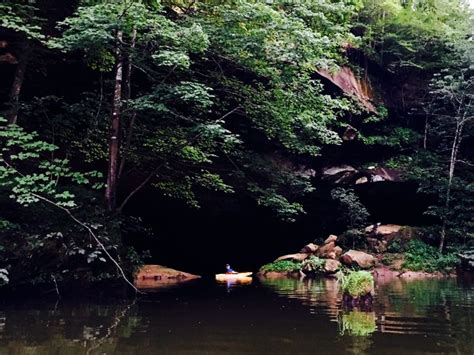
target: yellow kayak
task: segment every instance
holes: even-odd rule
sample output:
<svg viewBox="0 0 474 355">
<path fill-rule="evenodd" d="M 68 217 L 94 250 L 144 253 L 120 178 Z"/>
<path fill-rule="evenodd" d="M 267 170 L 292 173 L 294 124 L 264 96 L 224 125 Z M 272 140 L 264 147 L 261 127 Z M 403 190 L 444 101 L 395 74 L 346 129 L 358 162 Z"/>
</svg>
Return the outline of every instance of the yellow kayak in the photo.
<svg viewBox="0 0 474 355">
<path fill-rule="evenodd" d="M 217 281 L 221 281 L 238 280 L 245 280 L 249 278 L 250 278 L 253 273 L 251 272 L 241 272 L 237 273 L 233 273 L 217 274 L 215 277 Z"/>
</svg>

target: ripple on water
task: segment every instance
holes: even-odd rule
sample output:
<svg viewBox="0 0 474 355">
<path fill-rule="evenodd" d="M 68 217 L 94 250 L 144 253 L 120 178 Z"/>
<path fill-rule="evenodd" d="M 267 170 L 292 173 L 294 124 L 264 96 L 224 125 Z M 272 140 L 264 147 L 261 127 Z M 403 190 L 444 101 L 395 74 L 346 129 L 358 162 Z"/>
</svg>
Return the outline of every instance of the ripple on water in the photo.
<svg viewBox="0 0 474 355">
<path fill-rule="evenodd" d="M 3 303 L 0 307 L 0 354 L 212 354 L 342 354 L 474 354 L 474 286 L 455 279 L 406 281 L 397 279 L 376 286 L 376 295 L 371 309 L 342 309 L 336 281 L 329 279 L 303 280 L 283 279 L 256 281 L 244 284 L 218 284 L 208 281 L 202 281 L 184 286 L 160 291 L 130 302 L 107 300 L 92 302 L 33 302 Z"/>
</svg>

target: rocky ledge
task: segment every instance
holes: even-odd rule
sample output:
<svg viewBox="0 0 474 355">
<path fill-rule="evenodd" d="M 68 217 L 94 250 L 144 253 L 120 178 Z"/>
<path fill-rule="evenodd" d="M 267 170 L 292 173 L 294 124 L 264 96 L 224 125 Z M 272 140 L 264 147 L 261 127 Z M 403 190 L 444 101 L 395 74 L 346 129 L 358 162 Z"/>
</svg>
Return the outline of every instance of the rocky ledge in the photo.
<svg viewBox="0 0 474 355">
<path fill-rule="evenodd" d="M 134 276 L 134 284 L 139 289 L 156 289 L 171 286 L 200 278 L 200 276 L 187 273 L 159 265 L 143 265 Z"/>
<path fill-rule="evenodd" d="M 338 237 L 335 235 L 331 235 L 320 245 L 310 243 L 305 246 L 297 253 L 289 254 L 278 257 L 273 263 L 284 261 L 291 261 L 301 263 L 301 270 L 298 272 L 294 270 L 280 272 L 272 270 L 265 271 L 264 267 L 258 274 L 259 277 L 269 278 L 305 276 L 316 272 L 329 276 L 333 275 L 341 269 L 342 265 L 350 267 L 355 267 L 361 269 L 369 269 L 375 266 L 377 259 L 372 255 L 362 251 L 353 250 L 349 250 L 344 253 L 342 247 L 338 245 Z"/>
</svg>

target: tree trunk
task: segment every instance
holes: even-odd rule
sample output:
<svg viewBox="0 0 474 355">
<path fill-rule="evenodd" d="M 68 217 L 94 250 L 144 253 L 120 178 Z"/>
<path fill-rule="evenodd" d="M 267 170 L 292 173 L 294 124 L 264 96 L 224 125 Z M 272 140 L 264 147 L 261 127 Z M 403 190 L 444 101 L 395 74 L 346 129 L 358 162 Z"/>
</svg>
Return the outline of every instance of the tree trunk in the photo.
<svg viewBox="0 0 474 355">
<path fill-rule="evenodd" d="M 452 183 L 457 160 L 458 151 L 461 144 L 462 139 L 463 127 L 463 119 L 460 119 L 457 123 L 451 151 L 449 170 L 448 176 L 448 180 L 445 199 L 445 213 L 443 217 L 442 226 L 440 235 L 439 252 L 442 252 L 444 248 L 446 239 L 446 233 L 448 217 L 446 214 L 450 207 Z"/>
<path fill-rule="evenodd" d="M 126 135 L 125 145 L 123 149 L 123 153 L 119 168 L 118 175 L 118 180 L 121 177 L 125 166 L 126 159 L 128 155 L 130 148 L 133 134 L 133 130 L 136 118 L 136 113 L 132 112 Z M 132 64 L 131 53 L 129 52 L 124 60 L 124 88 L 123 92 L 124 100 L 129 100 L 131 97 L 131 84 Z M 133 28 L 131 38 L 131 52 L 135 48 L 137 31 Z"/>
<path fill-rule="evenodd" d="M 115 83 L 112 106 L 111 118 L 109 134 L 109 156 L 107 178 L 107 184 L 105 196 L 108 210 L 111 211 L 115 210 L 116 205 L 116 201 L 118 170 L 118 166 L 120 146 L 120 120 L 121 108 L 122 90 L 123 68 L 123 61 L 121 45 L 123 37 L 123 32 L 119 30 L 116 36 L 117 40 L 115 72 Z"/>
<path fill-rule="evenodd" d="M 22 51 L 18 57 L 18 62 L 14 76 L 14 78 L 11 89 L 9 99 L 10 108 L 6 115 L 7 116 L 8 124 L 16 124 L 20 105 L 20 96 L 22 88 L 29 59 L 30 51 L 29 43 L 25 43 L 22 47 Z"/>
</svg>

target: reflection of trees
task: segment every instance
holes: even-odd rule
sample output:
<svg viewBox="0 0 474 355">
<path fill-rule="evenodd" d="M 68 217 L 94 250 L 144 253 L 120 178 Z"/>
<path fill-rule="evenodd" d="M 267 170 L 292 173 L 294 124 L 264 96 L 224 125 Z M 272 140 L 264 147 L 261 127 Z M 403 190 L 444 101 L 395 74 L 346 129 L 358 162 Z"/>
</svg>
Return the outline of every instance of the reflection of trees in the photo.
<svg viewBox="0 0 474 355">
<path fill-rule="evenodd" d="M 333 320 L 337 320 L 337 316 L 339 311 L 340 300 L 337 282 L 335 279 L 323 278 L 310 279 L 306 278 L 302 280 L 286 278 L 279 279 L 262 279 L 260 283 L 274 290 L 278 294 L 293 299 L 301 300 L 303 304 L 312 308 L 318 307 L 325 308 Z"/>
<path fill-rule="evenodd" d="M 4 312 L 5 326 L 0 329 L 0 354 L 45 354 L 58 353 L 71 355 L 80 354 L 114 353 L 120 339 L 130 337 L 133 330 L 140 322 L 140 318 L 134 314 L 135 301 L 128 304 L 99 305 L 95 304 L 84 304 L 72 306 L 64 304 L 53 310 L 41 308 L 35 310 L 16 308 Z"/>
<path fill-rule="evenodd" d="M 453 335 L 451 319 L 455 319 L 462 329 L 472 329 L 473 311 L 473 303 L 468 301 L 473 299 L 474 290 L 460 287 L 458 279 L 430 279 L 410 280 L 396 279 L 379 287 L 377 303 L 379 316 L 379 329 L 384 332 L 410 334 L 424 334 L 428 332 L 434 335 Z M 469 304 L 461 304 L 466 301 Z"/>
<path fill-rule="evenodd" d="M 401 334 L 438 336 L 440 343 L 453 347 L 462 354 L 473 343 L 469 340 L 466 344 L 466 339 L 471 339 L 472 326 L 474 319 L 474 289 L 459 285 L 460 279 L 439 279 L 407 280 L 395 278 L 387 282 L 377 285 L 375 298 L 371 312 L 366 313 L 356 310 L 348 313 L 341 310 L 337 284 L 334 280 L 322 279 L 308 280 L 286 279 L 267 279 L 261 280 L 262 284 L 270 288 L 281 296 L 301 300 L 304 305 L 309 306 L 311 313 L 317 306 L 329 313 L 334 320 L 338 320 L 341 332 L 353 338 L 354 352 L 363 353 L 371 344 L 370 335 L 375 332 Z"/>
<path fill-rule="evenodd" d="M 87 355 L 91 354 L 100 347 L 108 340 L 110 341 L 112 336 L 116 333 L 118 327 L 127 315 L 133 305 L 134 306 L 136 303 L 136 298 L 134 301 L 119 311 L 117 310 L 113 321 L 110 326 L 106 328 L 105 334 L 101 337 L 96 339 L 92 342 L 91 346 L 86 353 Z M 129 337 L 131 334 L 131 329 L 128 333 Z M 138 321 L 136 325 L 138 325 Z"/>
</svg>

